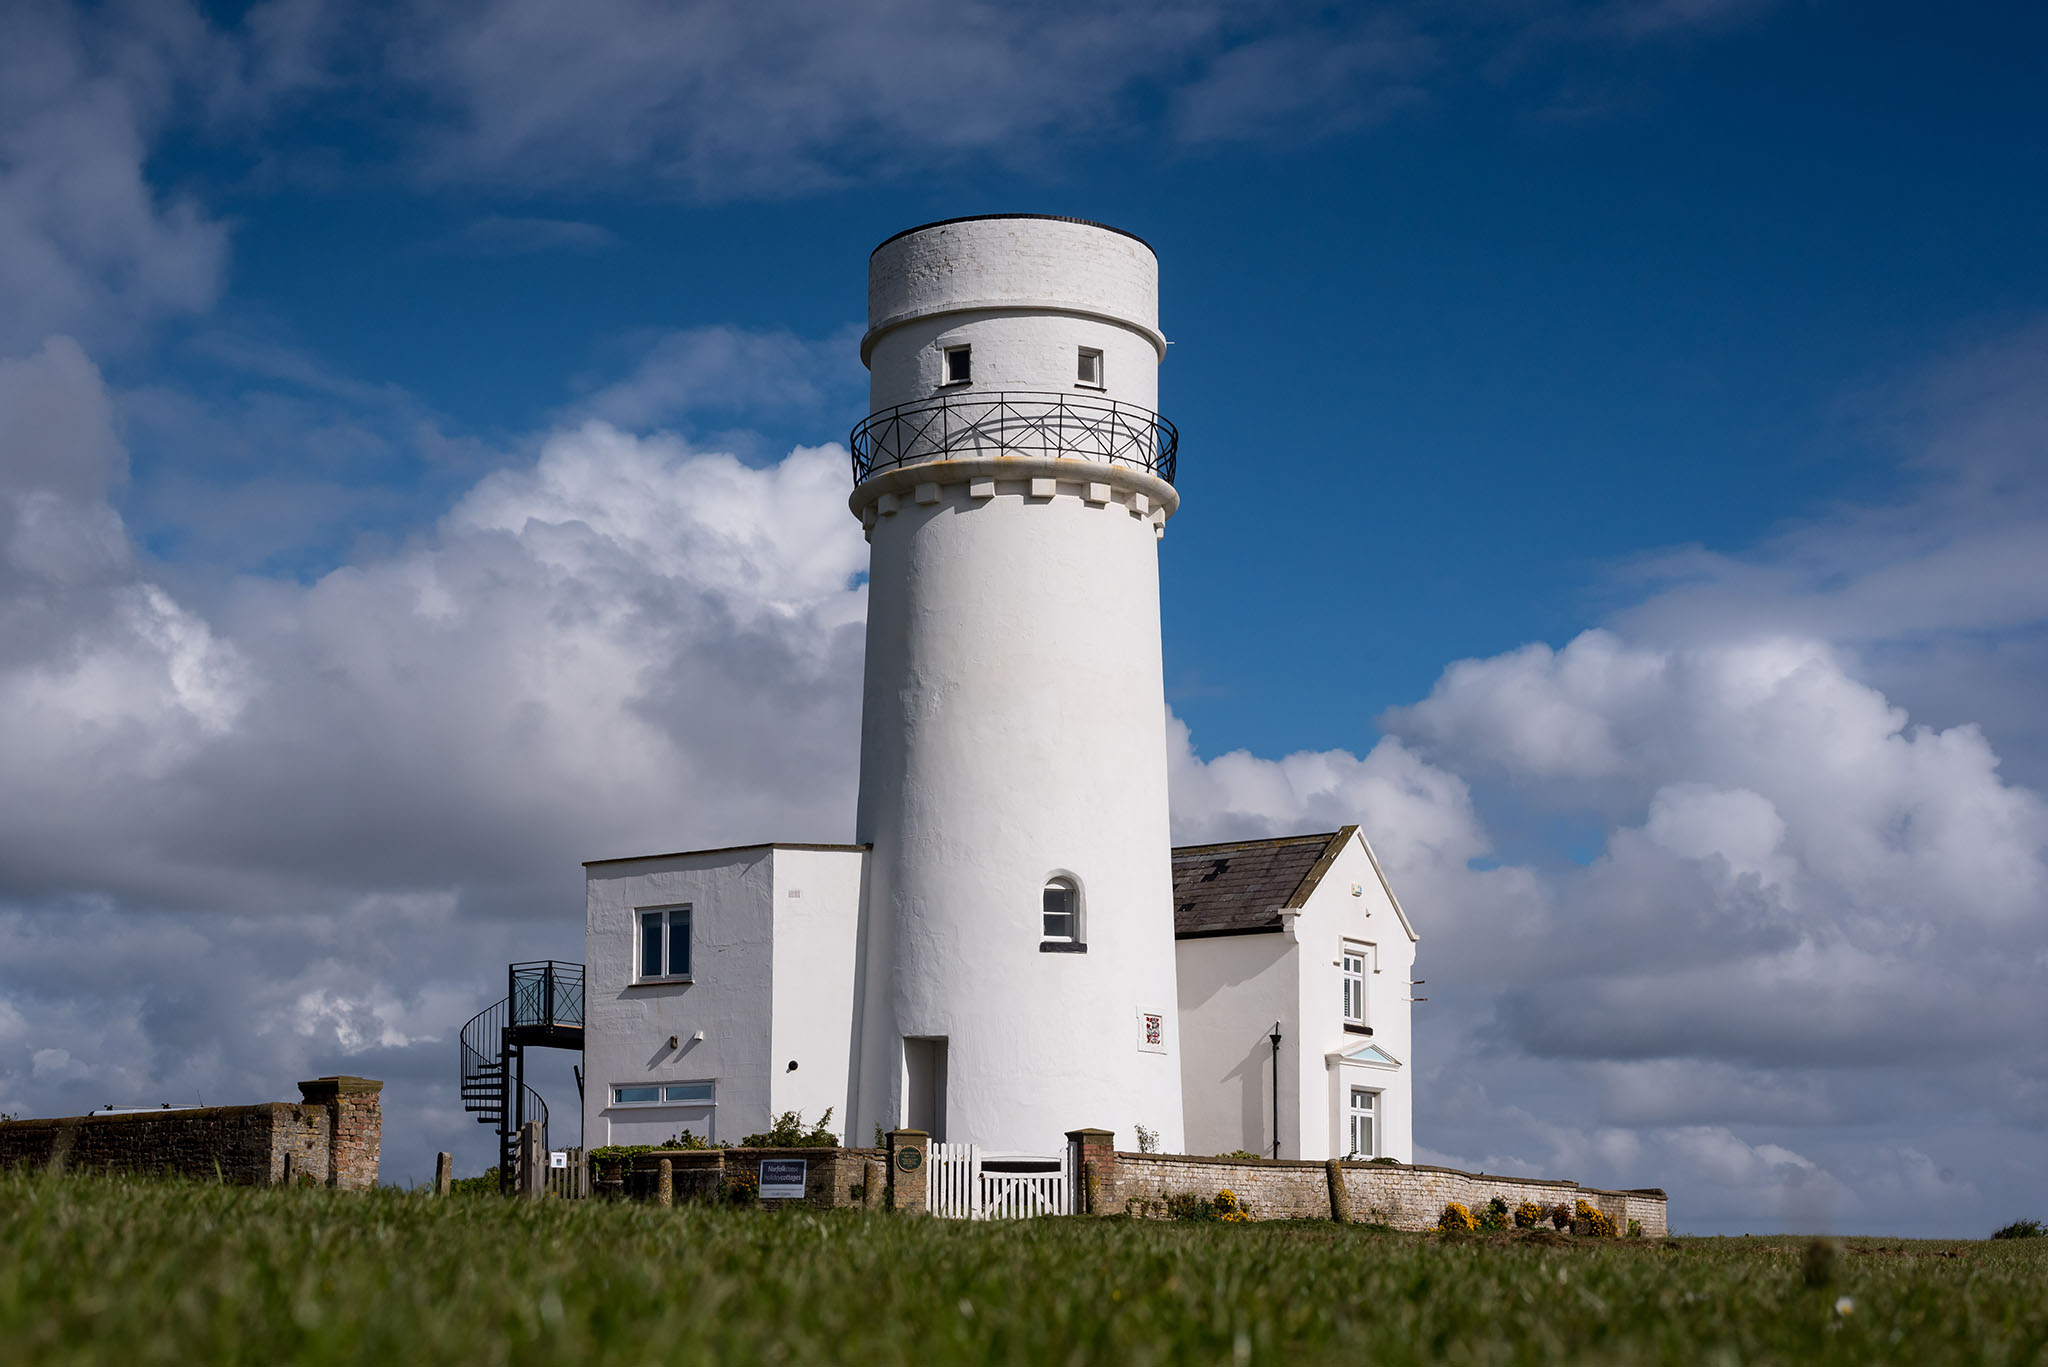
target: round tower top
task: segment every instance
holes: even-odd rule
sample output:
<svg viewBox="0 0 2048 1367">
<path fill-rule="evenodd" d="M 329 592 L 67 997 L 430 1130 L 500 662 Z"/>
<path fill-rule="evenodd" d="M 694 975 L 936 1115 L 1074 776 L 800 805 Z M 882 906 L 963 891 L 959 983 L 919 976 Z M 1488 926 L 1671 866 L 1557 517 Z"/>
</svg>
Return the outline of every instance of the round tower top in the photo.
<svg viewBox="0 0 2048 1367">
<path fill-rule="evenodd" d="M 964 312 L 1051 312 L 1090 317 L 1120 325 L 1143 336 L 1163 359 L 1166 344 L 1157 323 L 1158 262 L 1150 246 L 1132 233 L 1090 221 L 1046 215 L 993 215 L 946 220 L 906 230 L 880 243 L 870 258 L 868 330 L 861 343 L 862 361 L 869 361 L 876 341 L 889 331 L 919 319 Z"/>
</svg>

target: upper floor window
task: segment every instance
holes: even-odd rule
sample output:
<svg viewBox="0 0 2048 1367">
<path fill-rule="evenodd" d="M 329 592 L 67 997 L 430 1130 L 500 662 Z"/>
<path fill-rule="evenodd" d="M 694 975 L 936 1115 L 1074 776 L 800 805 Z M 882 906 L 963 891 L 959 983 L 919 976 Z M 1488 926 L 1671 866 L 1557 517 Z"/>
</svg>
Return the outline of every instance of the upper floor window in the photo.
<svg viewBox="0 0 2048 1367">
<path fill-rule="evenodd" d="M 639 914 L 639 975 L 639 980 L 686 979 L 691 976 L 691 932 L 692 908 L 688 905 L 642 910 Z"/>
<path fill-rule="evenodd" d="M 1082 347 L 1078 351 L 1077 383 L 1082 386 L 1103 387 L 1103 354 L 1101 350 Z"/>
<path fill-rule="evenodd" d="M 1343 1022 L 1348 1026 L 1364 1026 L 1366 1022 L 1366 999 L 1367 947 L 1347 942 L 1343 947 L 1341 956 Z"/>
<path fill-rule="evenodd" d="M 944 384 L 970 383 L 972 377 L 971 346 L 961 345 L 944 348 Z"/>
<path fill-rule="evenodd" d="M 1043 889 L 1042 918 L 1043 939 L 1040 947 L 1043 952 L 1085 952 L 1082 934 L 1082 922 L 1079 889 L 1071 879 L 1057 877 L 1048 881 Z"/>
</svg>

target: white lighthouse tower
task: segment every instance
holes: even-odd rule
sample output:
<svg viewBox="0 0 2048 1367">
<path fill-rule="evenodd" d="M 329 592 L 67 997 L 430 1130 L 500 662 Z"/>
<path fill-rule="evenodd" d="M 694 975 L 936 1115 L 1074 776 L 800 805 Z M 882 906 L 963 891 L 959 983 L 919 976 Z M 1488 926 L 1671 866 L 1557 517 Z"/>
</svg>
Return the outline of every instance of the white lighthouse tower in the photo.
<svg viewBox="0 0 2048 1367">
<path fill-rule="evenodd" d="M 1157 258 L 1140 238 L 1096 223 L 1037 215 L 1001 215 L 932 223 L 891 237 L 871 255 L 864 360 L 871 372 L 871 414 L 854 432 L 856 487 L 849 502 L 872 541 L 857 840 L 871 846 L 857 975 L 852 1134 L 901 1125 L 997 1149 L 1054 1152 L 1075 1126 L 1157 1130 L 1165 1151 L 1179 1151 L 1183 1134 L 1156 539 L 1179 502 L 1172 484 L 1176 433 L 1157 413 Z"/>
</svg>

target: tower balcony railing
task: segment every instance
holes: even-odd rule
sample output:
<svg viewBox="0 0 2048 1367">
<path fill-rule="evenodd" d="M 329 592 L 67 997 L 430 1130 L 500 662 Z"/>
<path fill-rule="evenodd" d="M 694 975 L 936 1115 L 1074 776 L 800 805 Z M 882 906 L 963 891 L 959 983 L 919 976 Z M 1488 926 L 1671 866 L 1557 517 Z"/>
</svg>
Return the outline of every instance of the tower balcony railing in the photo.
<svg viewBox="0 0 2048 1367">
<path fill-rule="evenodd" d="M 1149 409 L 1112 400 L 1054 392 L 1000 391 L 943 395 L 875 411 L 853 429 L 849 438 L 856 485 L 876 474 L 907 464 L 965 456 L 1062 457 L 1137 468 L 1172 483 L 1175 476 L 1178 434 L 1172 422 Z"/>
</svg>

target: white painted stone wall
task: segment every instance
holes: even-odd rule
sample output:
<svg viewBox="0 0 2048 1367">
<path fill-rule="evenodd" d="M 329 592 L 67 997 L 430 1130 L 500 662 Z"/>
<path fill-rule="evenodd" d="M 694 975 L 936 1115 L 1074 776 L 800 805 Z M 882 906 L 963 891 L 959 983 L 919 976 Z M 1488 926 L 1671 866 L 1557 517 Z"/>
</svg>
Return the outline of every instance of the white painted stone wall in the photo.
<svg viewBox="0 0 2048 1367">
<path fill-rule="evenodd" d="M 1156 537 L 1174 502 L 1170 488 L 1145 473 L 1083 462 L 991 459 L 925 465 L 873 477 L 852 496 L 872 539 L 858 840 L 872 844 L 855 1133 L 903 1119 L 903 1039 L 942 1036 L 947 1042 L 945 1139 L 1003 1149 L 1056 1152 L 1076 1125 L 1148 1126 L 1174 1149 L 1182 1143 Z M 943 224 L 884 245 L 870 263 L 872 410 L 933 394 L 942 339 L 972 332 L 976 389 L 1054 389 L 1086 396 L 1073 382 L 1074 348 L 1102 344 L 1111 395 L 1151 406 L 1156 389 L 1156 263 L 1143 245 L 1108 229 L 1037 218 Z M 1041 889 L 1056 874 L 1081 885 L 1086 954 L 1041 953 Z M 1139 1012 L 1164 1017 L 1164 1052 L 1140 1049 Z"/>
</svg>

